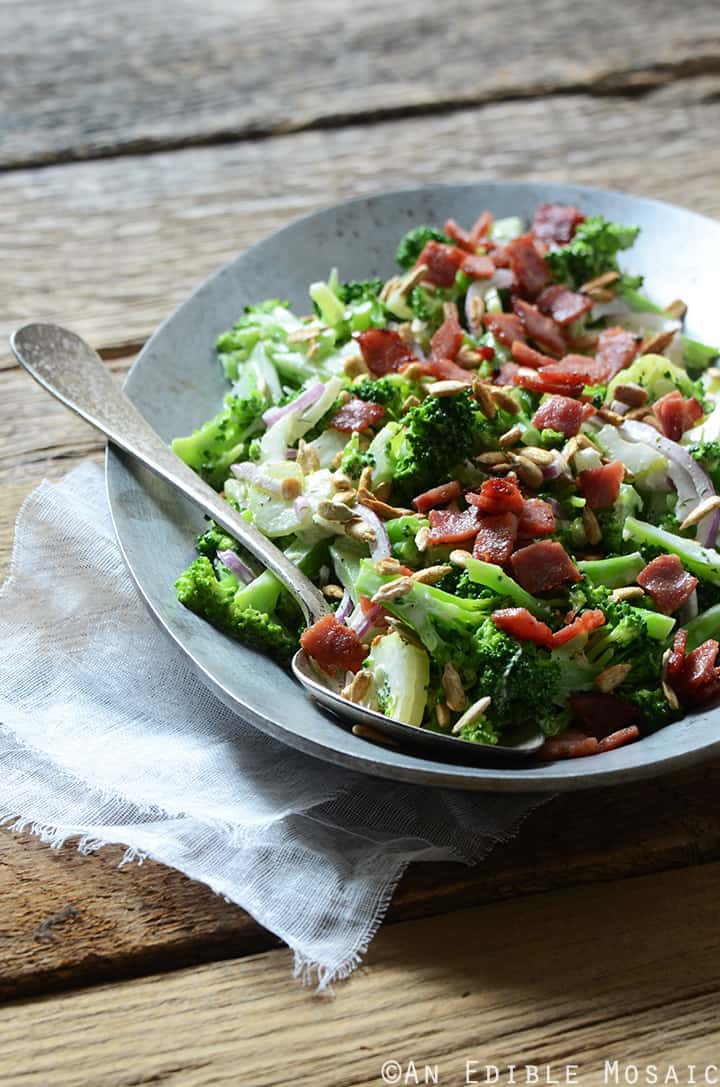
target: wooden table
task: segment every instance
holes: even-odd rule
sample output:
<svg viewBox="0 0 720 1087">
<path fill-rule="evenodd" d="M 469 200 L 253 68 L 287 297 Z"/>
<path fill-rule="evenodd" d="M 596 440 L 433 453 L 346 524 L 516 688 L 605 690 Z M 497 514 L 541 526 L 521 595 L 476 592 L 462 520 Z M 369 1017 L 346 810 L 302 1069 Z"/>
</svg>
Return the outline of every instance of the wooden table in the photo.
<svg viewBox="0 0 720 1087">
<path fill-rule="evenodd" d="M 205 276 L 243 247 L 295 216 L 347 196 L 415 182 L 502 177 L 564 179 L 629 189 L 720 215 L 720 7 L 711 0 L 526 4 L 518 0 L 420 0 L 392 9 L 376 0 L 256 0 L 192 3 L 0 0 L 3 122 L 0 132 L 0 332 L 30 318 L 59 319 L 89 338 L 120 377 L 154 326 Z M 7 1002 L 0 1020 L 0 1083 L 30 1085 L 339 1085 L 380 1084 L 383 1061 L 401 1061 L 400 1083 L 433 1082 L 456 1085 L 481 1080 L 483 1065 L 540 1065 L 541 1083 L 578 1064 L 577 1082 L 603 1083 L 605 1061 L 619 1060 L 618 1075 L 653 1062 L 688 1083 L 687 1064 L 720 1063 L 720 931 L 715 894 L 720 895 L 720 765 L 630 788 L 563 797 L 535 811 L 518 836 L 473 872 L 451 865 L 418 866 L 405 877 L 364 966 L 330 998 L 316 999 L 291 979 L 290 953 L 240 909 L 154 862 L 118 869 L 119 848 L 84 857 L 69 846 L 55 853 L 26 835 L 0 834 L 0 994 Z M 19 503 L 43 477 L 58 478 L 81 459 L 102 456 L 98 438 L 32 385 L 0 347 L 0 565 L 6 570 Z"/>
</svg>

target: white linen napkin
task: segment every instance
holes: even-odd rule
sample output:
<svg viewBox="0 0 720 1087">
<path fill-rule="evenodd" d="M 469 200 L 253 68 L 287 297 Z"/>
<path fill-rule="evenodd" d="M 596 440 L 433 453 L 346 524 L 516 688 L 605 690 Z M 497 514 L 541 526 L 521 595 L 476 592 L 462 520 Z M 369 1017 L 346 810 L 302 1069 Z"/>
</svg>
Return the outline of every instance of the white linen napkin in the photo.
<svg viewBox="0 0 720 1087">
<path fill-rule="evenodd" d="M 83 852 L 114 842 L 127 846 L 126 861 L 146 856 L 176 868 L 238 904 L 294 949 L 296 972 L 323 987 L 353 971 L 382 919 L 397 882 L 411 860 L 477 860 L 512 833 L 542 797 L 479 795 L 400 784 L 342 770 L 282 746 L 236 716 L 201 684 L 147 613 L 126 572 L 111 526 L 101 470 L 88 462 L 56 484 L 45 482 L 25 501 L 18 517 L 11 571 L 0 593 L 0 820 L 17 830 L 29 828 L 54 847 L 78 836 Z"/>
</svg>

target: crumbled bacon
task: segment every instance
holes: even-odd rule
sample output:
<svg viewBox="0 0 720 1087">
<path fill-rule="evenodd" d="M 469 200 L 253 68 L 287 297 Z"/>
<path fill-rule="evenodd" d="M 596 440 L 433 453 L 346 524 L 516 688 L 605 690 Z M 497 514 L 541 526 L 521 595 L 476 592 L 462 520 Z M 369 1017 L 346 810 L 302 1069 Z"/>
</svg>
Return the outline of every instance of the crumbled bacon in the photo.
<svg viewBox="0 0 720 1087">
<path fill-rule="evenodd" d="M 462 490 L 461 484 L 457 481 L 451 481 L 451 482 L 437 486 L 415 497 L 412 501 L 412 503 L 418 512 L 423 513 L 433 508 L 446 505 L 452 501 L 460 497 Z"/>
<path fill-rule="evenodd" d="M 591 509 L 607 509 L 612 507 L 618 499 L 620 486 L 625 472 L 624 465 L 619 461 L 614 461 L 607 464 L 580 472 L 577 478 L 578 487 Z"/>
<path fill-rule="evenodd" d="M 553 635 L 547 624 L 538 620 L 524 607 L 495 610 L 490 617 L 497 628 L 520 641 L 529 641 L 539 646 L 549 647 Z"/>
<path fill-rule="evenodd" d="M 475 375 L 474 371 L 470 371 L 460 366 L 450 359 L 444 358 L 431 359 L 426 363 L 421 364 L 421 371 L 425 374 L 435 377 L 438 380 L 454 380 L 463 382 L 468 385 L 471 385 Z"/>
<path fill-rule="evenodd" d="M 540 430 L 548 428 L 559 432 L 569 438 L 577 435 L 583 422 L 593 415 L 595 410 L 592 406 L 570 398 L 565 395 L 556 394 L 551 396 L 541 404 L 532 418 L 533 426 Z"/>
<path fill-rule="evenodd" d="M 532 235 L 526 234 L 508 243 L 506 250 L 513 276 L 516 289 L 522 295 L 529 298 L 535 298 L 552 280 L 552 274 L 548 264 L 540 254 L 537 249 Z"/>
<path fill-rule="evenodd" d="M 575 292 L 564 286 L 556 284 L 545 288 L 537 299 L 537 307 L 544 313 L 553 318 L 558 325 L 564 327 L 576 321 L 591 309 L 594 301 L 587 295 L 579 292 Z"/>
<path fill-rule="evenodd" d="M 477 533 L 480 522 L 480 515 L 477 509 L 473 507 L 461 512 L 440 511 L 435 509 L 429 510 L 429 519 L 430 525 L 429 542 L 433 544 L 442 543 L 455 544 L 474 538 Z"/>
<path fill-rule="evenodd" d="M 479 528 L 473 548 L 473 556 L 478 559 L 499 565 L 504 565 L 512 553 L 518 530 L 518 518 L 514 513 L 506 512 L 497 514 L 486 514 L 480 517 Z"/>
<path fill-rule="evenodd" d="M 354 672 L 361 668 L 363 661 L 367 655 L 367 648 L 363 646 L 357 634 L 353 629 L 338 622 L 333 615 L 327 614 L 303 632 L 300 639 L 302 648 L 327 673 L 332 676 L 349 670 Z"/>
<path fill-rule="evenodd" d="M 513 341 L 511 350 L 514 361 L 520 365 L 532 368 L 537 370 L 543 367 L 553 364 L 556 360 L 548 356 L 542 354 L 521 341 Z"/>
<path fill-rule="evenodd" d="M 520 318 L 526 331 L 527 336 L 546 350 L 555 355 L 562 355 L 566 348 L 565 338 L 559 325 L 550 317 L 544 314 L 535 306 L 520 298 L 514 300 L 513 307 L 515 312 Z"/>
<path fill-rule="evenodd" d="M 465 255 L 463 250 L 454 246 L 430 240 L 425 246 L 418 259 L 416 266 L 425 265 L 428 270 L 425 275 L 425 281 L 439 287 L 448 287 L 454 284 L 457 271 L 461 268 Z"/>
<path fill-rule="evenodd" d="M 687 630 L 680 628 L 675 635 L 672 648 L 667 663 L 667 673 L 670 678 L 681 671 L 685 655 L 688 636 Z"/>
<path fill-rule="evenodd" d="M 581 614 L 552 635 L 551 648 L 558 648 L 580 634 L 589 633 L 605 624 L 605 614 L 599 609 L 592 609 Z"/>
<path fill-rule="evenodd" d="M 413 354 L 397 332 L 390 330 L 372 328 L 358 334 L 356 338 L 364 360 L 369 369 L 374 376 L 379 377 L 400 369 L 414 360 Z"/>
<path fill-rule="evenodd" d="M 559 542 L 544 540 L 529 545 L 515 552 L 510 561 L 514 576 L 521 586 L 534 595 L 555 591 L 566 584 L 581 580 L 582 576 Z"/>
<path fill-rule="evenodd" d="M 578 226 L 585 220 L 585 216 L 574 206 L 570 205 L 552 204 L 545 203 L 538 206 L 535 212 L 532 227 L 532 231 L 536 238 L 545 243 L 560 246 L 564 245 L 571 241 Z"/>
<path fill-rule="evenodd" d="M 662 427 L 663 431 L 667 437 L 679 442 L 685 430 L 690 429 L 703 415 L 703 409 L 695 397 L 685 399 L 678 390 L 673 390 L 656 401 L 653 410 Z"/>
<path fill-rule="evenodd" d="M 551 362 L 542 368 L 541 375 L 544 379 L 558 383 L 591 385 L 599 383 L 605 383 L 608 379 L 607 365 L 594 358 L 576 354 L 565 355 L 561 360 Z"/>
<path fill-rule="evenodd" d="M 583 757 L 598 754 L 598 742 L 596 738 L 575 729 L 568 729 L 556 736 L 547 738 L 538 752 L 538 758 L 545 761 Z"/>
<path fill-rule="evenodd" d="M 503 344 L 509 347 L 516 341 L 525 342 L 526 338 L 523 323 L 517 315 L 506 313 L 486 313 L 483 318 L 486 329 L 490 332 Z"/>
<path fill-rule="evenodd" d="M 358 398 L 353 398 L 342 406 L 331 422 L 331 426 L 338 431 L 345 432 L 363 431 L 379 422 L 384 417 L 384 409 L 381 405 L 371 401 L 364 401 Z"/>
<path fill-rule="evenodd" d="M 495 266 L 491 257 L 487 255 L 468 254 L 464 259 L 462 265 L 463 272 L 468 276 L 475 279 L 480 278 L 491 278 L 495 270 Z"/>
<path fill-rule="evenodd" d="M 596 738 L 601 739 L 636 722 L 640 716 L 640 711 L 636 704 L 612 692 L 589 691 L 587 692 L 577 692 L 571 696 L 571 704 L 575 715 L 585 730 Z"/>
<path fill-rule="evenodd" d="M 621 327 L 617 326 L 605 330 L 600 333 L 596 349 L 596 359 L 606 367 L 608 381 L 629 364 L 637 354 L 640 338 L 635 334 Z"/>
<path fill-rule="evenodd" d="M 681 704 L 691 707 L 700 705 L 715 699 L 720 693 L 720 669 L 716 665 L 718 642 L 714 639 L 708 639 L 686 656 L 687 630 L 681 630 L 676 633 L 672 650 L 667 663 L 667 677 Z"/>
<path fill-rule="evenodd" d="M 472 235 L 459 225 L 455 219 L 450 218 L 445 221 L 443 229 L 444 234 L 459 246 L 464 249 L 470 252 L 474 251 L 475 247 L 472 242 Z"/>
<path fill-rule="evenodd" d="M 525 499 L 521 513 L 518 529 L 520 535 L 533 538 L 550 535 L 555 531 L 556 524 L 553 508 L 548 502 L 538 498 Z"/>
<path fill-rule="evenodd" d="M 492 213 L 486 210 L 479 217 L 476 221 L 471 230 L 471 238 L 472 242 L 475 247 L 483 240 L 488 233 L 492 225 L 493 221 Z"/>
<path fill-rule="evenodd" d="M 534 392 L 560 395 L 564 397 L 577 397 L 581 395 L 584 387 L 582 384 L 572 385 L 552 381 L 542 376 L 541 371 L 536 371 L 523 367 L 519 367 L 513 376 L 513 383 Z"/>
<path fill-rule="evenodd" d="M 454 360 L 463 344 L 464 333 L 456 316 L 451 316 L 444 321 L 433 335 L 431 341 L 431 356 L 433 360 L 445 359 Z"/>
<path fill-rule="evenodd" d="M 479 492 L 469 492 L 466 496 L 466 501 L 484 514 L 499 514 L 510 512 L 520 516 L 524 507 L 524 499 L 516 481 L 511 478 L 491 478 L 483 482 Z"/>
<path fill-rule="evenodd" d="M 511 361 L 506 361 L 501 364 L 496 375 L 494 376 L 493 383 L 497 385 L 510 385 L 514 383 L 515 375 L 519 372 L 519 368 L 517 364 Z"/>
<path fill-rule="evenodd" d="M 640 731 L 637 725 L 630 725 L 613 732 L 609 735 L 599 740 L 597 752 L 599 754 L 612 750 L 638 739 L 640 735 Z"/>
<path fill-rule="evenodd" d="M 651 561 L 637 576 L 637 583 L 649 593 L 659 611 L 668 615 L 678 610 L 691 595 L 698 583 L 698 579 L 685 570 L 678 556 L 674 555 L 660 555 Z"/>
</svg>

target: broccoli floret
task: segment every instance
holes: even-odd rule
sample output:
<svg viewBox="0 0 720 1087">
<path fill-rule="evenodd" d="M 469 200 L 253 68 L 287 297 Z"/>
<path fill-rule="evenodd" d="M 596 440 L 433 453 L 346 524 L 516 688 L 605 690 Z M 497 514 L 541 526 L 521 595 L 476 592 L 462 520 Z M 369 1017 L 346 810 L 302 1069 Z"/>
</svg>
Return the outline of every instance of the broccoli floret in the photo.
<svg viewBox="0 0 720 1087">
<path fill-rule="evenodd" d="M 403 501 L 449 478 L 451 469 L 473 454 L 476 444 L 475 416 L 468 392 L 452 397 L 429 397 L 404 415 L 402 425 L 391 441 L 388 452 L 394 493 Z"/>
<path fill-rule="evenodd" d="M 341 300 L 347 305 L 376 300 L 383 287 L 383 281 L 380 279 L 370 279 L 362 281 L 349 281 L 339 284 L 337 288 L 337 293 Z"/>
<path fill-rule="evenodd" d="M 249 586 L 239 586 L 236 577 L 224 569 L 217 574 L 209 558 L 201 555 L 175 582 L 178 600 L 186 607 L 242 642 L 264 651 L 282 663 L 287 663 L 299 645 L 297 637 L 271 615 L 255 607 L 252 602 L 257 599 L 258 603 L 272 600 L 272 594 L 264 583 L 253 592 L 253 588 L 265 575 L 261 575 Z M 272 607 L 277 604 L 277 593 Z"/>
<path fill-rule="evenodd" d="M 662 690 L 656 687 L 655 689 L 643 688 L 636 690 L 622 691 L 622 696 L 637 705 L 641 714 L 641 722 L 644 733 L 649 733 L 663 727 L 679 717 L 680 713 L 672 710 Z"/>
<path fill-rule="evenodd" d="M 702 441 L 692 444 L 687 450 L 693 458 L 701 463 L 704 469 L 710 477 L 717 491 L 720 486 L 720 441 L 715 440 L 713 441 Z"/>
<path fill-rule="evenodd" d="M 391 374 L 376 380 L 366 378 L 347 387 L 353 396 L 365 401 L 372 401 L 381 405 L 385 408 L 386 420 L 398 420 L 402 414 L 402 407 L 408 397 L 417 394 L 418 390 L 417 384 L 408 380 L 399 374 Z"/>
<path fill-rule="evenodd" d="M 361 449 L 359 444 L 360 438 L 358 432 L 354 432 L 346 445 L 342 455 L 340 467 L 343 472 L 352 479 L 357 480 L 366 466 L 374 467 L 375 461 L 373 454 L 368 450 Z"/>
<path fill-rule="evenodd" d="M 562 248 L 549 252 L 545 258 L 549 263 L 555 280 L 575 288 L 605 272 L 618 270 L 617 252 L 630 248 L 634 243 L 639 233 L 639 227 L 628 227 L 609 221 L 598 215 L 589 218 L 579 225 L 571 242 Z M 632 286 L 639 286 L 638 279 L 633 279 Z"/>
<path fill-rule="evenodd" d="M 262 428 L 261 415 L 268 403 L 260 393 L 256 392 L 246 399 L 229 393 L 225 400 L 225 409 L 189 436 L 176 438 L 171 442 L 173 451 L 187 464 L 216 489 L 220 489 L 227 478 L 231 464 L 247 458 L 248 438 Z"/>
<path fill-rule="evenodd" d="M 396 261 L 403 269 L 409 269 L 414 266 L 427 243 L 431 241 L 448 244 L 453 244 L 451 239 L 442 232 L 434 228 L 425 225 L 414 228 L 407 233 L 400 241 L 396 254 Z"/>
<path fill-rule="evenodd" d="M 638 493 L 631 484 L 621 484 L 618 498 L 616 502 L 611 508 L 595 511 L 602 535 L 602 540 L 605 551 L 612 554 L 620 554 L 635 550 L 634 544 L 624 537 L 624 528 L 627 517 L 636 514 L 642 507 L 642 501 Z"/>
</svg>

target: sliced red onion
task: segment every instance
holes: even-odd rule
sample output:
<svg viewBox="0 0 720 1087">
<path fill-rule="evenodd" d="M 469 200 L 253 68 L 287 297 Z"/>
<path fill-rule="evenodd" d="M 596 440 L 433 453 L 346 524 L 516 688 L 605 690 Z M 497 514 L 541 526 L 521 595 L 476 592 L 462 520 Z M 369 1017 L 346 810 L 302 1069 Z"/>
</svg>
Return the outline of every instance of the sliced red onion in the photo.
<svg viewBox="0 0 720 1087">
<path fill-rule="evenodd" d="M 286 451 L 286 460 L 295 460 L 297 457 L 297 450 L 293 448 L 288 448 Z"/>
<path fill-rule="evenodd" d="M 261 467 L 253 462 L 243 462 L 231 465 L 231 471 L 235 477 L 259 487 L 267 492 L 278 496 L 282 496 L 281 483 L 279 480 L 274 479 L 264 472 Z"/>
<path fill-rule="evenodd" d="M 627 420 L 618 428 L 620 433 L 631 440 L 651 445 L 661 451 L 668 461 L 668 474 L 677 491 L 676 517 L 681 521 L 702 501 L 716 494 L 713 484 L 699 463 L 679 444 L 661 434 L 652 427 L 636 420 Z M 714 511 L 697 524 L 696 539 L 705 546 L 714 547 L 720 526 L 720 513 Z"/>
<path fill-rule="evenodd" d="M 325 388 L 324 384 L 317 381 L 291 402 L 279 408 L 274 407 L 269 409 L 263 414 L 262 419 L 266 427 L 271 427 L 286 416 L 305 409 L 315 403 L 323 393 Z"/>
<path fill-rule="evenodd" d="M 353 601 L 349 591 L 345 589 L 343 596 L 334 616 L 338 622 L 344 623 L 353 609 Z"/>
<path fill-rule="evenodd" d="M 350 624 L 361 639 L 371 630 L 376 623 L 383 615 L 385 610 L 381 604 L 376 604 L 365 614 L 361 614 L 357 616 L 354 622 Z"/>
<path fill-rule="evenodd" d="M 542 468 L 542 472 L 544 480 L 551 480 L 556 479 L 562 474 L 566 467 L 565 463 L 560 457 L 556 457 L 551 464 L 545 465 Z"/>
<path fill-rule="evenodd" d="M 371 510 L 359 503 L 355 509 L 355 513 L 365 521 L 373 530 L 375 537 L 374 543 L 370 544 L 370 555 L 374 562 L 391 555 L 391 546 L 388 534 L 383 523 L 377 515 Z"/>
<path fill-rule="evenodd" d="M 246 584 L 250 582 L 255 576 L 252 570 L 234 551 L 229 549 L 217 552 L 217 558 L 242 582 Z"/>
<path fill-rule="evenodd" d="M 302 519 L 305 512 L 311 508 L 310 500 L 306 496 L 302 495 L 294 500 L 293 505 L 293 510 L 298 519 Z"/>
</svg>

